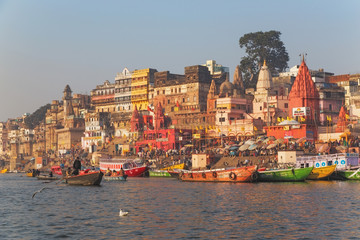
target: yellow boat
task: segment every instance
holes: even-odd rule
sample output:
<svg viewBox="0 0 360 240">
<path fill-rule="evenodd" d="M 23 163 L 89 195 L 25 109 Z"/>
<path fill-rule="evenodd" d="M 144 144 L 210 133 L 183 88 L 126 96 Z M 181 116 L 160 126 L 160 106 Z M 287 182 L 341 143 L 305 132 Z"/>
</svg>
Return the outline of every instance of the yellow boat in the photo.
<svg viewBox="0 0 360 240">
<path fill-rule="evenodd" d="M 169 170 L 180 169 L 184 169 L 185 167 L 185 163 L 183 163 L 174 165 L 164 168 L 160 169 L 161 170 Z"/>
<path fill-rule="evenodd" d="M 307 178 L 307 179 L 312 180 L 316 180 L 325 179 L 327 178 L 335 171 L 336 165 L 330 165 L 332 166 L 327 166 L 323 167 L 313 168 L 312 172 L 311 172 Z"/>
<path fill-rule="evenodd" d="M 0 173 L 6 173 L 8 170 L 9 169 L 2 169 Z"/>
<path fill-rule="evenodd" d="M 27 172 L 26 175 L 28 177 L 35 177 L 33 173 L 31 172 Z"/>
</svg>

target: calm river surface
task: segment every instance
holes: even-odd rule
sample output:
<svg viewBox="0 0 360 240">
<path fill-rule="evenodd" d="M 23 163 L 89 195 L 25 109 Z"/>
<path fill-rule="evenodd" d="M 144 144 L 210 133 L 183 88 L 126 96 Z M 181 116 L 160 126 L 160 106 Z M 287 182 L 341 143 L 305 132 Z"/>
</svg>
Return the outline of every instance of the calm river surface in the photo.
<svg viewBox="0 0 360 240">
<path fill-rule="evenodd" d="M 360 239 L 360 182 L 325 181 L 298 183 L 247 183 L 239 184 L 217 183 L 190 183 L 180 182 L 174 179 L 148 178 L 131 178 L 126 182 L 109 182 L 103 181 L 100 187 L 81 187 L 50 183 L 27 177 L 22 174 L 0 174 L 0 239 L 164 239 Z M 119 208 L 129 211 L 129 216 L 119 217 Z M 45 186 L 48 187 L 31 199 L 33 193 Z"/>
</svg>

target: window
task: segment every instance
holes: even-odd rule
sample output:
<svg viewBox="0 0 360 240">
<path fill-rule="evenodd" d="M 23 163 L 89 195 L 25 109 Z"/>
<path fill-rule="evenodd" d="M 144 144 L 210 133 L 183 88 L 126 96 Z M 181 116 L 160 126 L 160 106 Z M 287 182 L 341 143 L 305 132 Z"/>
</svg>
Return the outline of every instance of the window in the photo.
<svg viewBox="0 0 360 240">
<path fill-rule="evenodd" d="M 182 102 L 185 102 L 185 98 L 184 99 L 183 97 Z"/>
<path fill-rule="evenodd" d="M 262 110 L 262 106 L 260 106 L 260 112 Z"/>
<path fill-rule="evenodd" d="M 168 99 L 168 104 L 170 104 L 170 99 Z"/>
<path fill-rule="evenodd" d="M 284 108 L 288 108 L 288 103 L 285 103 L 284 106 Z"/>
<path fill-rule="evenodd" d="M 332 111 L 332 104 L 329 104 L 329 111 Z"/>
<path fill-rule="evenodd" d="M 181 93 L 181 88 L 179 88 L 178 92 Z"/>
<path fill-rule="evenodd" d="M 165 94 L 165 90 L 163 90 L 163 94 Z"/>
<path fill-rule="evenodd" d="M 157 92 L 157 95 L 159 95 L 159 89 Z"/>
<path fill-rule="evenodd" d="M 190 98 L 188 96 L 187 101 L 188 102 L 190 102 Z"/>
<path fill-rule="evenodd" d="M 219 118 L 219 122 L 225 122 L 225 117 L 221 117 L 223 118 Z"/>
</svg>

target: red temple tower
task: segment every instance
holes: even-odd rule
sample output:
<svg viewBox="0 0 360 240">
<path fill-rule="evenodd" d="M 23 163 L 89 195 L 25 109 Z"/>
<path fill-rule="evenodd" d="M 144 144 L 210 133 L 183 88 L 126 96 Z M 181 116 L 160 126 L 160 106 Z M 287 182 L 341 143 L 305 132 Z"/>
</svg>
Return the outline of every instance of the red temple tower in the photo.
<svg viewBox="0 0 360 240">
<path fill-rule="evenodd" d="M 132 117 L 130 121 L 131 127 L 131 132 L 136 132 L 142 130 L 143 126 L 143 121 L 141 120 L 143 120 L 138 111 L 136 105 L 135 108 L 133 112 Z"/>
<path fill-rule="evenodd" d="M 348 122 L 348 115 L 344 107 L 345 106 L 342 106 L 339 113 L 339 116 L 336 129 L 336 132 L 344 132 L 346 130 Z"/>
<path fill-rule="evenodd" d="M 304 116 L 299 115 L 305 119 L 307 124 L 315 124 L 319 122 L 319 93 L 312 79 L 308 68 L 303 58 L 303 60 L 299 68 L 298 74 L 295 80 L 291 90 L 289 94 L 289 113 L 290 117 L 293 117 L 293 109 L 304 108 L 309 108 L 305 112 Z"/>
</svg>

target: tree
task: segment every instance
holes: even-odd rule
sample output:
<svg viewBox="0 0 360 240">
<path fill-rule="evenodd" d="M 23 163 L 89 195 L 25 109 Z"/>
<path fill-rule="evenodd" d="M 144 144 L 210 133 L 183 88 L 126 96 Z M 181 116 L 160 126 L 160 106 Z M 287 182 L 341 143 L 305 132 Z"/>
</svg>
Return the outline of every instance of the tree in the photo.
<svg viewBox="0 0 360 240">
<path fill-rule="evenodd" d="M 51 104 L 46 104 L 48 105 L 45 105 L 36 110 L 36 111 L 27 117 L 25 118 L 25 122 L 26 126 L 30 129 L 34 129 L 40 122 L 44 121 L 47 110 L 51 108 Z"/>
<path fill-rule="evenodd" d="M 285 70 L 288 66 L 289 57 L 283 42 L 280 39 L 281 32 L 277 31 L 271 30 L 273 31 L 263 32 L 261 31 L 253 33 L 249 33 L 242 36 L 239 41 L 240 48 L 244 47 L 247 54 L 247 56 L 242 57 L 240 64 L 240 69 L 244 74 L 244 86 L 247 88 L 252 87 L 256 87 L 258 73 L 265 59 L 271 73 L 275 75 Z"/>
</svg>

